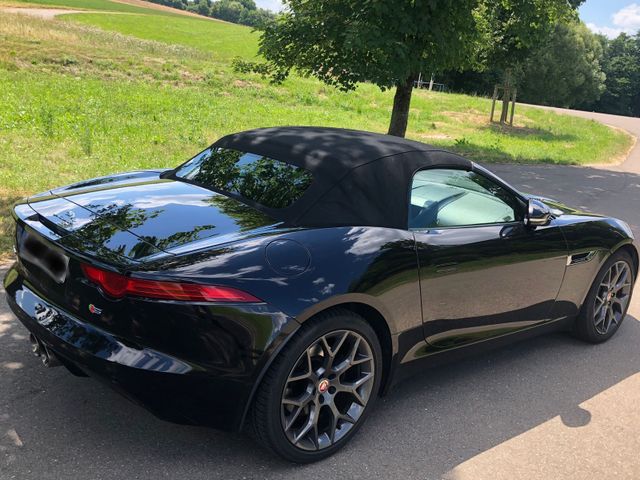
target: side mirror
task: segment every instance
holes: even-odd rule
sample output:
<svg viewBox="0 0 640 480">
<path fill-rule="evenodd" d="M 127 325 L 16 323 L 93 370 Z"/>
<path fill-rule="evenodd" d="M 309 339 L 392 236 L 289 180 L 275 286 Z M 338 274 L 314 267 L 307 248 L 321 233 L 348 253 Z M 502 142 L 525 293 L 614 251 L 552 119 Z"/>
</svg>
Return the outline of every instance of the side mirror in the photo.
<svg viewBox="0 0 640 480">
<path fill-rule="evenodd" d="M 525 221 L 526 225 L 533 228 L 548 225 L 552 219 L 552 214 L 550 209 L 547 205 L 540 201 L 535 199 L 529 199 L 528 205 L 528 209 Z"/>
</svg>

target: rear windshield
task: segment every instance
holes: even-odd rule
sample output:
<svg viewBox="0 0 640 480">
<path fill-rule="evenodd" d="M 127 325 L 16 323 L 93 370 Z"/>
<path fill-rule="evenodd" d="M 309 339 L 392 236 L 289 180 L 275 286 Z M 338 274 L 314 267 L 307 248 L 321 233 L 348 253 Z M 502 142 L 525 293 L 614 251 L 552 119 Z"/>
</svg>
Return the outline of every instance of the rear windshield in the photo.
<svg viewBox="0 0 640 480">
<path fill-rule="evenodd" d="M 304 169 L 276 160 L 256 154 L 223 148 L 208 148 L 178 168 L 175 173 L 176 177 L 184 179 L 212 189 L 230 193 L 272 209 L 278 209 L 287 207 L 299 199 L 309 186 L 312 180 L 311 174 Z"/>
</svg>

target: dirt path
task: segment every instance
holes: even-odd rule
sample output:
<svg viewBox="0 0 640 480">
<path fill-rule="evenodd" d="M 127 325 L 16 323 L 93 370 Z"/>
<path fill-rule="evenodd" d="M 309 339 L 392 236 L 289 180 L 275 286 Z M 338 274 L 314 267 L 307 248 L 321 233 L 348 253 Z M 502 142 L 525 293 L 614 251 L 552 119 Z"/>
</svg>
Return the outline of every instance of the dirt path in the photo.
<svg viewBox="0 0 640 480">
<path fill-rule="evenodd" d="M 13 13 L 26 15 L 48 20 L 52 20 L 58 15 L 80 13 L 95 13 L 94 11 L 52 8 L 42 8 L 20 7 L 0 7 L 0 12 Z"/>
</svg>

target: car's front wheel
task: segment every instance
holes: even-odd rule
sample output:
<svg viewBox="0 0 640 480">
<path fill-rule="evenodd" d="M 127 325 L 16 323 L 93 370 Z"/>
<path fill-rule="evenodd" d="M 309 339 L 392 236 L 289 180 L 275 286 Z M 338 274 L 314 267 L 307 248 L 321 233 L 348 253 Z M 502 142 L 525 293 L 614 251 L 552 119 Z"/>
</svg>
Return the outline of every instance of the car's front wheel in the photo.
<svg viewBox="0 0 640 480">
<path fill-rule="evenodd" d="M 380 345 L 374 330 L 359 316 L 347 310 L 336 310 L 319 316 L 305 323 L 280 353 L 265 376 L 257 393 L 253 409 L 253 423 L 257 438 L 277 454 L 292 462 L 305 463 L 316 461 L 331 455 L 344 446 L 360 427 L 374 402 L 379 388 L 382 371 L 382 357 Z"/>
<path fill-rule="evenodd" d="M 635 281 L 635 273 L 632 258 L 625 252 L 621 251 L 612 255 L 600 270 L 594 281 L 575 324 L 575 333 L 580 339 L 593 343 L 601 343 L 612 337 L 620 326 L 628 311 Z"/>
</svg>

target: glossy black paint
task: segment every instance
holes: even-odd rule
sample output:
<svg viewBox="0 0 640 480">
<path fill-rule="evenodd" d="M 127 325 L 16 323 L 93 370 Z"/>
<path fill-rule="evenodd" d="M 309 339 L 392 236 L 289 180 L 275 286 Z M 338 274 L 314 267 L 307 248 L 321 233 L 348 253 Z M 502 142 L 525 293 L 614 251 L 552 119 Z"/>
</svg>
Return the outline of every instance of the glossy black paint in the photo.
<svg viewBox="0 0 640 480">
<path fill-rule="evenodd" d="M 533 230 L 519 222 L 510 224 L 434 230 L 416 233 L 416 242 L 421 270 L 421 282 L 425 335 L 429 344 L 436 348 L 448 348 L 525 328 L 551 319 L 552 307 L 561 286 L 566 267 L 567 247 L 560 226 L 553 224 Z"/>
<path fill-rule="evenodd" d="M 627 247 L 637 259 L 632 234 L 623 222 L 578 212 L 547 201 L 557 211 L 550 225 L 533 229 L 522 223 L 413 232 L 405 229 L 356 226 L 350 227 L 302 228 L 288 226 L 229 197 L 186 183 L 164 178 L 159 170 L 101 178 L 37 195 L 14 208 L 19 239 L 32 234 L 70 259 L 66 281 L 58 283 L 27 258 L 20 257 L 4 281 L 10 306 L 24 324 L 67 363 L 105 381 L 162 418 L 179 422 L 203 424 L 230 430 L 240 429 L 262 375 L 293 333 L 317 313 L 338 306 L 359 312 L 373 325 L 385 351 L 384 381 L 386 388 L 416 365 L 435 364 L 472 348 L 487 347 L 493 343 L 566 326 L 578 312 L 596 272 L 613 251 Z M 246 291 L 265 302 L 254 304 L 203 304 L 135 299 L 111 300 L 87 281 L 79 268 L 82 260 L 142 278 L 226 285 Z M 589 262 L 571 264 L 572 255 L 595 251 Z M 90 312 L 89 305 L 98 306 L 100 314 Z"/>
</svg>

